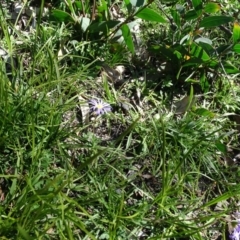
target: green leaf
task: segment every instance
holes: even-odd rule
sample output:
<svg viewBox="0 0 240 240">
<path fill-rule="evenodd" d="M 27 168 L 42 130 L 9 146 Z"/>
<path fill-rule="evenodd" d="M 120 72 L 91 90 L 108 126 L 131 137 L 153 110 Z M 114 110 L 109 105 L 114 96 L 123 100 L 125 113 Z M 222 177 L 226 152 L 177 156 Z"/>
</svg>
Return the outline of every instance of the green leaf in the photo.
<svg viewBox="0 0 240 240">
<path fill-rule="evenodd" d="M 240 53 L 240 44 L 235 44 L 233 47 L 233 51 L 237 53 Z"/>
<path fill-rule="evenodd" d="M 210 57 L 209 56 L 204 49 L 200 46 L 194 43 L 193 42 L 192 46 L 190 54 L 191 52 L 191 56 L 193 56 L 204 61 L 204 62 L 210 60 Z"/>
<path fill-rule="evenodd" d="M 187 12 L 184 16 L 184 18 L 186 21 L 196 19 L 198 18 L 198 15 L 196 11 L 195 10 L 191 10 Z"/>
<path fill-rule="evenodd" d="M 18 224 L 17 227 L 17 228 L 19 232 L 19 235 L 23 238 L 21 239 L 27 240 L 31 240 L 32 238 L 25 229 Z"/>
<path fill-rule="evenodd" d="M 174 53 L 178 59 L 182 59 L 183 57 L 181 53 L 180 52 L 175 50 Z"/>
<path fill-rule="evenodd" d="M 206 5 L 204 9 L 205 12 L 208 13 L 214 13 L 218 12 L 221 8 L 219 4 L 211 2 L 207 4 Z"/>
<path fill-rule="evenodd" d="M 197 83 L 198 85 L 199 81 L 191 78 L 187 78 L 185 81 L 185 82 L 193 84 L 196 84 Z"/>
<path fill-rule="evenodd" d="M 108 10 L 108 7 L 106 2 L 104 0 L 102 4 L 103 5 L 98 6 L 97 10 L 98 8 L 98 13 L 100 13 Z M 76 2 L 75 1 L 75 3 L 76 3 Z"/>
<path fill-rule="evenodd" d="M 192 0 L 193 5 L 196 12 L 198 16 L 200 16 L 202 12 L 203 7 L 202 6 L 202 1 L 200 0 Z"/>
<path fill-rule="evenodd" d="M 185 62 L 182 66 L 182 67 L 195 66 L 199 66 L 199 65 L 204 63 L 203 60 L 196 58 L 191 58 Z"/>
<path fill-rule="evenodd" d="M 233 40 L 234 44 L 238 42 L 240 38 L 240 25 L 236 22 L 235 21 L 233 28 Z"/>
<path fill-rule="evenodd" d="M 214 68 L 218 66 L 219 66 L 219 61 L 211 59 L 211 61 L 207 62 L 208 68 Z"/>
<path fill-rule="evenodd" d="M 200 46 L 205 50 L 208 55 L 212 56 L 213 53 L 215 53 L 215 49 L 212 47 L 213 46 L 207 43 L 203 42 L 200 41 L 198 44 Z"/>
<path fill-rule="evenodd" d="M 182 66 L 182 67 L 193 66 L 198 66 L 202 64 L 206 64 L 207 62 L 207 67 L 211 67 L 213 68 L 217 66 L 218 66 L 219 62 L 217 61 L 211 60 L 206 62 L 199 58 L 191 57 L 190 59 L 185 62 Z"/>
<path fill-rule="evenodd" d="M 131 33 L 129 28 L 128 25 L 124 24 L 121 28 L 123 37 L 126 44 L 129 50 L 130 50 L 133 54 L 135 50 L 134 49 L 134 44 L 133 42 Z"/>
<path fill-rule="evenodd" d="M 83 10 L 82 3 L 79 1 L 75 1 L 76 6 L 78 9 L 79 10 Z"/>
<path fill-rule="evenodd" d="M 166 23 L 166 20 L 158 13 L 153 10 L 149 8 L 145 8 L 139 12 L 136 16 L 141 19 L 150 21 L 162 23 Z"/>
<path fill-rule="evenodd" d="M 130 0 L 124 0 L 126 6 L 128 6 L 130 4 Z"/>
<path fill-rule="evenodd" d="M 240 71 L 240 70 L 229 62 L 225 62 L 223 65 L 224 69 L 226 72 L 226 73 L 231 74 L 239 73 Z"/>
<path fill-rule="evenodd" d="M 203 27 L 208 28 L 219 26 L 223 24 L 224 24 L 234 21 L 234 17 L 224 16 L 209 16 L 211 17 L 207 17 L 203 18 L 203 19 L 200 23 L 199 27 Z"/>
<path fill-rule="evenodd" d="M 220 45 L 220 46 L 216 48 L 216 52 L 219 54 L 223 54 L 221 55 L 228 53 L 232 48 L 232 44 L 227 44 L 229 45 L 224 44 L 226 45 Z"/>
<path fill-rule="evenodd" d="M 227 153 L 227 149 L 226 145 L 221 143 L 220 141 L 216 141 L 215 144 L 217 149 L 221 152 L 225 154 Z"/>
<path fill-rule="evenodd" d="M 200 116 L 208 117 L 212 118 L 216 115 L 214 113 L 204 108 L 199 108 L 195 110 L 195 113 Z"/>
<path fill-rule="evenodd" d="M 110 21 L 95 22 L 91 24 L 90 25 L 88 29 L 89 31 L 93 33 L 96 32 L 108 32 L 108 30 L 115 27 L 120 23 L 122 22 L 115 20 L 108 20 Z"/>
<path fill-rule="evenodd" d="M 181 21 L 180 16 L 178 12 L 179 11 L 177 11 L 173 9 L 171 9 L 171 14 L 176 25 L 179 27 L 181 26 Z"/>
<path fill-rule="evenodd" d="M 52 10 L 50 17 L 50 21 L 51 20 L 59 22 L 75 22 L 71 15 L 61 10 L 55 9 L 57 10 Z"/>
</svg>

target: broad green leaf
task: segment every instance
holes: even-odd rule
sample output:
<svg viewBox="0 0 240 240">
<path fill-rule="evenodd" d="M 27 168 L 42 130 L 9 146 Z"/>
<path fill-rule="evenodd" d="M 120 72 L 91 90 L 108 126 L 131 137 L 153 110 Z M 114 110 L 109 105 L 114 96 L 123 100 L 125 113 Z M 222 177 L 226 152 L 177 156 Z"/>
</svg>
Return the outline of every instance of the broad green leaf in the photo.
<svg viewBox="0 0 240 240">
<path fill-rule="evenodd" d="M 237 53 L 240 53 L 240 44 L 235 44 L 233 47 L 233 51 Z"/>
<path fill-rule="evenodd" d="M 171 14 L 176 25 L 179 27 L 181 26 L 181 21 L 180 16 L 178 12 L 179 11 L 177 11 L 173 9 L 171 9 Z"/>
<path fill-rule="evenodd" d="M 150 21 L 162 23 L 166 23 L 166 21 L 160 14 L 149 8 L 145 8 L 139 12 L 136 16 L 141 19 Z"/>
<path fill-rule="evenodd" d="M 184 19 L 188 21 L 189 20 L 197 19 L 198 17 L 198 15 L 196 11 L 195 10 L 191 10 L 189 11 L 184 15 Z"/>
<path fill-rule="evenodd" d="M 191 58 L 185 62 L 182 66 L 183 67 L 194 66 L 198 66 L 202 64 L 207 64 L 207 67 L 211 67 L 213 68 L 217 66 L 218 66 L 219 62 L 214 60 L 206 61 L 201 60 L 203 59 L 193 57 L 189 57 Z"/>
<path fill-rule="evenodd" d="M 203 18 L 203 19 L 200 23 L 199 27 L 203 27 L 208 28 L 220 26 L 220 25 L 228 23 L 234 21 L 234 17 L 224 16 L 209 16 L 211 17 L 207 17 Z"/>
<path fill-rule="evenodd" d="M 207 44 L 209 43 L 199 42 L 198 45 L 202 47 L 210 57 L 211 56 L 215 53 L 215 49 L 211 46 L 213 45 Z"/>
<path fill-rule="evenodd" d="M 109 21 L 96 22 L 91 24 L 90 25 L 88 29 L 89 31 L 94 33 L 95 32 L 106 32 L 112 28 L 116 27 L 120 22 L 120 21 L 113 20 L 109 20 Z"/>
<path fill-rule="evenodd" d="M 181 53 L 180 52 L 175 50 L 174 53 L 178 59 L 182 59 L 183 57 Z"/>
<path fill-rule="evenodd" d="M 224 64 L 223 62 L 223 66 L 226 73 L 231 74 L 239 73 L 240 71 L 239 69 L 229 62 L 225 62 Z"/>
<path fill-rule="evenodd" d="M 76 7 L 79 9 L 77 10 L 82 10 L 82 3 L 79 1 L 75 1 Z"/>
<path fill-rule="evenodd" d="M 71 15 L 66 12 L 65 12 L 61 10 L 55 9 L 57 10 L 52 10 L 50 17 L 50 20 L 52 20 L 60 22 L 75 22 Z"/>
<path fill-rule="evenodd" d="M 235 21 L 233 28 L 233 40 L 234 44 L 238 42 L 240 38 L 240 25 L 236 22 Z"/>
<path fill-rule="evenodd" d="M 131 5 L 134 7 L 141 7 L 145 5 L 146 0 L 130 0 Z"/>
<path fill-rule="evenodd" d="M 210 57 L 209 56 L 204 49 L 200 46 L 194 43 L 193 42 L 192 46 L 190 54 L 191 52 L 191 56 L 193 56 L 204 61 L 206 61 L 210 60 Z"/>
<path fill-rule="evenodd" d="M 223 153 L 226 154 L 227 152 L 227 146 L 226 145 L 221 143 L 220 141 L 216 141 L 215 144 L 218 150 Z"/>
<path fill-rule="evenodd" d="M 108 10 L 108 7 L 106 2 L 104 0 L 103 3 L 99 6 L 98 6 L 97 10 L 98 8 L 98 13 L 100 13 Z"/>
<path fill-rule="evenodd" d="M 195 110 L 195 113 L 200 116 L 208 117 L 212 118 L 216 115 L 214 113 L 204 108 L 199 108 Z"/>
<path fill-rule="evenodd" d="M 182 67 L 195 66 L 199 66 L 199 65 L 204 63 L 204 61 L 200 59 L 196 58 L 191 58 L 191 56 L 188 60 L 187 58 L 186 61 L 182 66 Z"/>
<path fill-rule="evenodd" d="M 196 12 L 198 16 L 200 16 L 202 12 L 202 7 L 203 9 L 202 5 L 202 1 L 200 0 L 192 0 L 193 5 Z"/>
<path fill-rule="evenodd" d="M 211 59 L 208 63 L 207 61 L 207 66 L 210 68 L 214 68 L 218 66 L 219 66 L 219 62 L 216 60 Z"/>
<path fill-rule="evenodd" d="M 207 4 L 206 5 L 204 9 L 205 12 L 208 13 L 214 13 L 218 12 L 221 8 L 219 4 L 212 2 L 211 2 Z"/>
<path fill-rule="evenodd" d="M 124 24 L 121 28 L 122 32 L 122 35 L 127 46 L 129 50 L 130 50 L 133 54 L 135 50 L 134 49 L 134 44 L 133 42 L 131 33 L 129 28 L 128 25 Z"/>
<path fill-rule="evenodd" d="M 220 45 L 217 49 L 216 47 L 216 52 L 219 54 L 223 54 L 228 53 L 231 49 L 232 51 L 232 44 L 228 45 Z"/>
<path fill-rule="evenodd" d="M 219 64 L 220 63 L 216 60 L 211 59 L 208 63 L 207 61 L 207 66 L 210 68 L 214 68 L 218 66 Z"/>
</svg>

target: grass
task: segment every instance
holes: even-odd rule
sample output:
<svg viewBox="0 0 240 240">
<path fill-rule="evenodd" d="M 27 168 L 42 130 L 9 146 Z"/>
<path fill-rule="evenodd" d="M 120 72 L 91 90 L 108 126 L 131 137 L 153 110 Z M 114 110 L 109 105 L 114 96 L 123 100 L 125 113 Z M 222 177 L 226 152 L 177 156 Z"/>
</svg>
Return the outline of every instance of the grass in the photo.
<svg viewBox="0 0 240 240">
<path fill-rule="evenodd" d="M 215 84 L 209 92 L 201 94 L 191 110 L 181 114 L 174 114 L 171 104 L 181 98 L 182 88 L 172 92 L 171 86 L 161 88 L 147 75 L 143 81 L 133 74 L 132 81 L 127 81 L 121 86 L 109 82 L 107 77 L 97 80 L 101 66 L 97 60 L 91 62 L 91 58 L 102 52 L 96 46 L 86 42 L 75 42 L 75 48 L 69 43 L 71 51 L 60 56 L 60 42 L 72 33 L 63 26 L 58 29 L 51 23 L 37 23 L 37 30 L 25 34 L 18 30 L 14 36 L 8 33 L 9 24 L 1 15 L 1 28 L 4 33 L 1 42 L 10 55 L 8 64 L 3 58 L 0 62 L 1 67 L 0 96 L 0 161 L 1 165 L 0 184 L 0 239 L 228 239 L 229 225 L 234 225 L 234 219 L 227 220 L 237 209 L 240 187 L 238 179 L 240 172 L 238 166 L 230 161 L 239 150 L 238 133 L 234 124 L 227 115 L 239 112 L 238 85 L 234 77 L 229 75 Z M 99 117 L 84 116 L 84 103 L 91 98 L 101 98 L 110 103 L 114 110 L 110 113 Z M 104 56 L 113 66 L 122 59 L 120 55 L 105 51 L 99 58 Z M 129 61 L 127 66 L 130 70 L 134 68 L 133 63 L 125 56 L 123 62 Z M 121 104 L 126 101 L 129 107 L 124 109 Z M 204 115 L 197 109 L 204 109 Z M 227 151 L 227 147 L 232 149 L 232 153 Z M 101 47 L 107 49 L 107 44 Z M 16 40 L 22 41 L 20 45 Z M 139 90 L 140 96 L 136 94 Z"/>
</svg>

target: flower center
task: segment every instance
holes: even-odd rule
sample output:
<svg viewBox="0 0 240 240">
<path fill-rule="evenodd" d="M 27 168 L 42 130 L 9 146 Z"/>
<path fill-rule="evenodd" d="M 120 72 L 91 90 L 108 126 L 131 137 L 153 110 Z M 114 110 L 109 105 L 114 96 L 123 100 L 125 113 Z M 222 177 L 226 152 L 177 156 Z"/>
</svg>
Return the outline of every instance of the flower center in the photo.
<svg viewBox="0 0 240 240">
<path fill-rule="evenodd" d="M 100 103 L 99 102 L 96 106 L 97 109 L 102 109 L 103 107 L 104 106 Z"/>
</svg>

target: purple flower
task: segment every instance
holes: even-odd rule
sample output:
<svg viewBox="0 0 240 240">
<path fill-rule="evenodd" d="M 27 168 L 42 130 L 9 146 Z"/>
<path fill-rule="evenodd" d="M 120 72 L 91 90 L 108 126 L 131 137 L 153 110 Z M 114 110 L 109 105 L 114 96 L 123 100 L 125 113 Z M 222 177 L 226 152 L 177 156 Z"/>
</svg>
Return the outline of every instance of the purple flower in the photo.
<svg viewBox="0 0 240 240">
<path fill-rule="evenodd" d="M 229 236 L 230 239 L 233 240 L 240 240 L 240 223 L 237 224 L 237 225 Z"/>
<path fill-rule="evenodd" d="M 240 218 L 240 213 L 238 212 L 234 214 L 236 215 L 235 216 L 238 218 L 237 221 L 238 222 L 236 226 L 233 230 L 231 234 L 229 236 L 230 239 L 233 240 L 240 240 L 240 221 L 239 216 Z"/>
<path fill-rule="evenodd" d="M 101 115 L 111 111 L 112 109 L 110 105 L 110 104 L 104 102 L 100 99 L 91 99 L 90 101 L 89 99 L 90 111 L 92 112 L 96 115 Z"/>
</svg>

